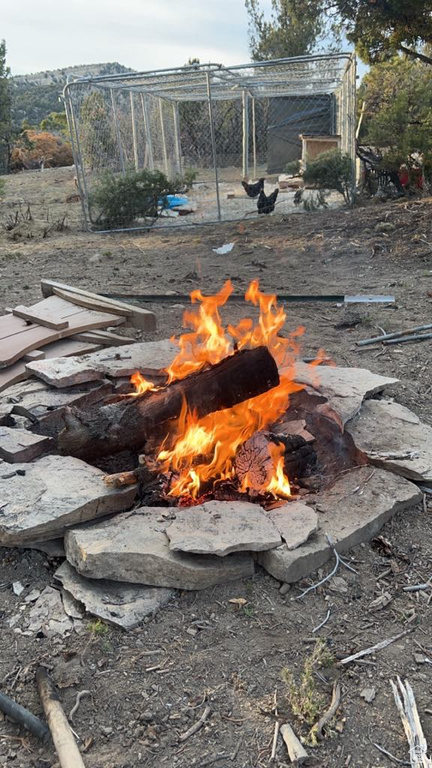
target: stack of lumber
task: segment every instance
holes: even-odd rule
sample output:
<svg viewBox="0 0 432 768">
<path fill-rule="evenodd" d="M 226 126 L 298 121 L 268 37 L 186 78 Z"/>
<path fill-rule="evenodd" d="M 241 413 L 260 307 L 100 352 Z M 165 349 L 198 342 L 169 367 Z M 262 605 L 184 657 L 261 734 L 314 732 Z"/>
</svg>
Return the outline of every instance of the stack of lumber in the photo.
<svg viewBox="0 0 432 768">
<path fill-rule="evenodd" d="M 37 360 L 86 354 L 103 348 L 132 343 L 135 339 L 105 330 L 117 326 L 134 328 L 144 332 L 155 331 L 156 322 L 154 313 L 140 307 L 132 306 L 120 301 L 105 298 L 94 293 L 49 280 L 41 280 L 41 288 L 44 299 L 29 307 L 21 305 L 11 309 L 0 320 L 0 391 L 30 376 L 26 365 Z"/>
</svg>

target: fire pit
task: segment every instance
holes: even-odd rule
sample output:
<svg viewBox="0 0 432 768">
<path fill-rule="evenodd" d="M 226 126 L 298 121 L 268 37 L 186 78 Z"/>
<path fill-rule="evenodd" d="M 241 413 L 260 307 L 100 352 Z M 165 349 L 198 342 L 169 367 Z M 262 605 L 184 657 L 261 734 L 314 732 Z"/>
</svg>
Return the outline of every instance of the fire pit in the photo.
<svg viewBox="0 0 432 768">
<path fill-rule="evenodd" d="M 252 575 L 257 562 L 280 581 L 294 582 L 308 575 L 332 556 L 332 541 L 340 553 L 376 534 L 391 514 L 417 503 L 422 496 L 416 482 L 432 481 L 431 430 L 398 403 L 380 398 L 384 389 L 397 382 L 364 370 L 322 365 L 323 352 L 312 365 L 299 361 L 301 329 L 284 336 L 285 313 L 274 296 L 263 294 L 254 280 L 244 298 L 256 308 L 257 320 L 245 318 L 236 325 L 223 326 L 221 311 L 233 288 L 228 281 L 217 295 L 205 298 L 199 290 L 191 293 L 193 307 L 185 312 L 184 323 L 188 330 L 177 341 L 130 345 L 131 355 L 114 355 L 111 370 L 105 361 L 100 380 L 108 373 L 120 384 L 99 402 L 63 405 L 60 410 L 63 429 L 54 429 L 58 454 L 44 457 L 1 474 L 0 491 L 6 502 L 0 512 L 0 544 L 28 545 L 65 536 L 66 563 L 62 565 L 57 576 L 71 593 L 88 594 L 93 579 L 103 580 L 105 593 L 125 582 L 136 594 L 136 584 L 162 588 L 163 601 L 172 593 L 165 588 L 197 589 Z M 106 350 L 74 361 L 37 361 L 30 366 L 35 375 L 55 386 L 77 371 L 80 382 L 97 378 Z M 390 428 L 399 435 L 391 452 L 383 437 Z M 32 431 L 47 434 L 46 416 L 33 426 Z M 109 519 L 87 525 L 104 514 Z M 54 413 L 50 426 L 60 423 Z M 133 372 L 130 385 L 123 377 Z"/>
</svg>

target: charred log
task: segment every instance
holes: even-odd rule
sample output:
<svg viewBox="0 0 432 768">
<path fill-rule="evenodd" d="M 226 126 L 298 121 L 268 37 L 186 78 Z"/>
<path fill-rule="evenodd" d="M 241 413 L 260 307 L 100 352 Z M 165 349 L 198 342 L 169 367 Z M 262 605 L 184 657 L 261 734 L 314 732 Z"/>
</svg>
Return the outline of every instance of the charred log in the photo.
<svg viewBox="0 0 432 768">
<path fill-rule="evenodd" d="M 149 438 L 162 440 L 169 434 L 181 413 L 183 403 L 200 418 L 210 413 L 227 408 L 263 393 L 280 384 L 276 363 L 266 347 L 258 347 L 254 349 L 238 352 L 217 364 L 193 374 L 158 391 L 125 398 L 118 402 L 103 406 L 93 411 L 81 411 L 75 408 L 67 409 L 64 416 L 66 426 L 59 435 L 58 447 L 61 453 L 87 459 L 117 453 L 126 449 L 140 449 Z"/>
<path fill-rule="evenodd" d="M 272 449 L 276 446 L 283 447 L 284 469 L 286 475 L 290 481 L 295 481 L 298 477 L 307 475 L 314 468 L 316 461 L 316 455 L 313 446 L 300 435 L 286 435 L 263 431 L 256 433 L 239 448 L 235 461 L 236 475 L 241 485 L 244 484 L 248 489 L 250 495 L 258 495 L 263 493 L 270 482 L 274 473 L 274 461 L 272 457 Z"/>
</svg>

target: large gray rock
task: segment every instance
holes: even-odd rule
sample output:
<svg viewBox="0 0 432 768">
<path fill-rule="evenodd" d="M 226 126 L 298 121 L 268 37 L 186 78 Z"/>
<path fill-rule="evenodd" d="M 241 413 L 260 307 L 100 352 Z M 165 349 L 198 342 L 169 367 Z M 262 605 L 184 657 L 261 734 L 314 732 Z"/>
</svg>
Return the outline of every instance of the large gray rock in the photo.
<svg viewBox="0 0 432 768">
<path fill-rule="evenodd" d="M 212 555 L 194 555 L 171 551 L 166 533 L 166 523 L 159 523 L 161 508 L 143 508 L 119 515 L 106 522 L 68 531 L 65 538 L 65 547 L 67 559 L 82 575 L 91 578 L 193 590 L 197 590 L 251 576 L 255 570 L 252 558 L 245 553 L 233 554 L 223 558 Z"/>
<path fill-rule="evenodd" d="M 290 550 L 295 549 L 308 540 L 312 534 L 316 532 L 318 527 L 318 516 L 314 509 L 302 501 L 295 501 L 289 502 L 282 506 L 266 513 L 279 532 L 288 549 Z"/>
<path fill-rule="evenodd" d="M 385 523 L 397 512 L 408 508 L 419 502 L 422 496 L 417 486 L 406 480 L 384 470 L 367 466 L 363 466 L 341 476 L 332 488 L 324 492 L 318 497 L 317 506 L 319 513 L 319 530 L 308 541 L 296 549 L 290 551 L 286 545 L 258 555 L 258 562 L 272 575 L 281 581 L 290 583 L 295 582 L 309 575 L 331 558 L 332 551 L 326 539 L 326 533 L 334 541 L 338 551 L 342 553 L 376 535 Z"/>
<path fill-rule="evenodd" d="M 79 357 L 55 358 L 28 363 L 26 367 L 32 374 L 55 387 L 66 387 L 94 380 L 103 379 L 105 375 L 112 377 L 127 377 L 138 371 L 163 369 L 171 363 L 178 351 L 178 346 L 172 343 L 169 339 L 159 341 L 131 344 L 122 348 L 114 347 L 105 348 L 97 352 Z"/>
<path fill-rule="evenodd" d="M 0 457 L 9 463 L 30 462 L 42 454 L 47 452 L 52 446 L 53 442 L 52 438 L 33 434 L 27 430 L 0 426 Z"/>
<path fill-rule="evenodd" d="M 46 456 L 30 464 L 0 464 L 0 545 L 24 545 L 35 541 L 55 539 L 62 536 L 67 527 L 73 525 L 127 509 L 132 505 L 136 492 L 136 485 L 117 490 L 109 487 L 103 482 L 104 472 L 76 458 L 59 456 Z"/>
<path fill-rule="evenodd" d="M 166 530 L 171 551 L 177 551 L 224 556 L 237 551 L 263 551 L 280 545 L 281 538 L 276 528 L 259 505 L 241 501 L 210 501 L 196 507 L 176 510 L 175 519 Z"/>
<path fill-rule="evenodd" d="M 104 580 L 87 579 L 79 574 L 66 560 L 54 573 L 54 578 L 60 582 L 64 589 L 63 601 L 65 604 L 65 595 L 70 594 L 77 601 L 85 607 L 86 611 L 98 617 L 107 622 L 128 630 L 138 626 L 147 615 L 153 615 L 175 595 L 174 589 L 150 587 Z"/>
<path fill-rule="evenodd" d="M 397 379 L 380 376 L 366 369 L 358 368 L 347 368 L 327 366 L 312 366 L 298 361 L 296 367 L 295 380 L 313 388 L 326 397 L 331 407 L 340 417 L 344 424 L 358 413 L 364 400 L 372 395 L 382 391 L 389 385 L 397 383 Z"/>
<path fill-rule="evenodd" d="M 414 481 L 432 481 L 432 428 L 421 422 L 417 415 L 405 407 L 395 402 L 386 400 L 371 400 L 365 402 L 358 416 L 347 424 L 347 429 L 352 436 L 357 447 L 369 457 L 373 464 L 380 466 Z"/>
</svg>

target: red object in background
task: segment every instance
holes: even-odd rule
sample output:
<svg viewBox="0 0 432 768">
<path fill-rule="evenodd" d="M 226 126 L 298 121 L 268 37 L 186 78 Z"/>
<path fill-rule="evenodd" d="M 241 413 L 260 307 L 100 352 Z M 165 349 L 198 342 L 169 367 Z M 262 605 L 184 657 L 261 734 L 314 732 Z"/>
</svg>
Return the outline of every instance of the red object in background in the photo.
<svg viewBox="0 0 432 768">
<path fill-rule="evenodd" d="M 409 172 L 407 167 L 406 166 L 402 166 L 399 170 L 399 179 L 402 186 L 404 187 L 408 186 L 409 182 Z"/>
<path fill-rule="evenodd" d="M 413 178 L 415 186 L 418 189 L 423 189 L 424 182 L 423 173 L 421 168 L 413 168 L 412 171 Z"/>
</svg>

